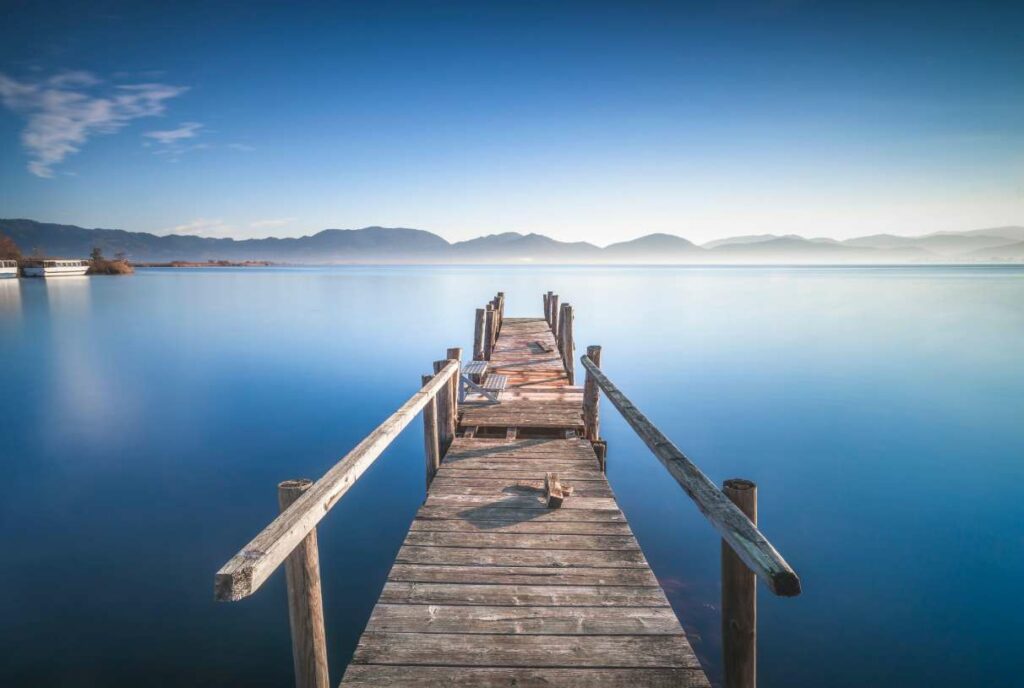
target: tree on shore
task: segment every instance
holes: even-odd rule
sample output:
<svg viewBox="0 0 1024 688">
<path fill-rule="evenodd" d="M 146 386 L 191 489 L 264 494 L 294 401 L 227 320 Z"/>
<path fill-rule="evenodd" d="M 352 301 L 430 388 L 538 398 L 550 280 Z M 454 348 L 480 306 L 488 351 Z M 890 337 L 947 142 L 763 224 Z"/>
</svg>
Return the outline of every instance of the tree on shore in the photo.
<svg viewBox="0 0 1024 688">
<path fill-rule="evenodd" d="M 21 260 L 22 256 L 21 251 L 13 240 L 5 235 L 0 234 L 0 259 L 7 260 Z"/>
</svg>

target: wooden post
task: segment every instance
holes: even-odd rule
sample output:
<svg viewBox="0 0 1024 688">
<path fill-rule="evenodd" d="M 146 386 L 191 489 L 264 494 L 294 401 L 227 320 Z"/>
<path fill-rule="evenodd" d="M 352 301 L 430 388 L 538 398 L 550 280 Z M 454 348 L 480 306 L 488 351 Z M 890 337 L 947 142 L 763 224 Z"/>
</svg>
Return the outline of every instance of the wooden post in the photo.
<svg viewBox="0 0 1024 688">
<path fill-rule="evenodd" d="M 452 414 L 451 415 L 451 437 L 454 439 L 457 435 L 458 419 L 459 392 L 461 381 L 461 367 L 462 347 L 453 347 L 447 349 L 446 355 L 449 361 L 456 361 L 458 367 L 455 373 L 451 379 L 450 388 Z"/>
<path fill-rule="evenodd" d="M 740 559 L 729 544 L 723 541 L 721 547 L 723 661 L 725 688 L 756 688 L 756 576 Z M 750 520 L 753 524 L 757 525 L 757 489 L 755 483 L 741 479 L 729 479 L 723 483 L 723 492 Z"/>
<path fill-rule="evenodd" d="M 600 391 L 594 376 L 588 371 L 585 377 L 585 381 L 583 401 L 583 409 L 585 432 L 585 437 L 592 442 L 597 441 L 600 435 L 599 428 L 599 401 Z M 587 346 L 587 356 L 596 366 L 600 367 L 601 346 Z M 573 361 L 570 355 L 569 362 Z"/>
<path fill-rule="evenodd" d="M 495 312 L 493 304 L 488 304 L 485 311 L 484 339 L 483 360 L 490 360 L 495 338 L 494 334 L 495 320 Z"/>
<path fill-rule="evenodd" d="M 451 386 L 447 385 L 437 392 L 436 400 L 439 450 L 439 458 L 444 456 L 454 437 L 453 415 L 454 409 L 451 397 Z M 433 363 L 434 374 L 440 373 L 449 360 L 440 360 Z"/>
<path fill-rule="evenodd" d="M 559 296 L 556 294 L 551 294 L 549 298 L 549 306 L 551 314 L 550 324 L 552 333 L 556 339 L 556 343 L 558 343 L 557 335 L 558 331 L 559 305 Z"/>
<path fill-rule="evenodd" d="M 473 355 L 473 360 L 484 360 L 484 345 L 485 313 L 485 309 L 477 308 L 475 314 L 474 340 Z"/>
<path fill-rule="evenodd" d="M 501 328 L 503 324 L 504 313 L 505 297 L 504 292 L 498 292 L 497 295 L 499 300 L 498 303 L 498 325 L 497 333 L 500 333 Z"/>
<path fill-rule="evenodd" d="M 433 395 L 423 409 L 425 454 L 426 466 L 426 485 L 428 489 L 439 466 L 440 460 L 438 421 L 437 396 Z M 433 375 L 423 375 L 421 384 L 425 385 L 432 380 Z"/>
<path fill-rule="evenodd" d="M 289 613 L 296 688 L 329 688 L 328 668 L 317 539 L 315 529 L 308 533 L 289 555 L 285 562 Z M 310 479 L 282 481 L 278 486 L 278 498 L 280 510 L 284 511 L 314 483 Z"/>
<path fill-rule="evenodd" d="M 572 329 L 573 323 L 573 311 L 572 306 L 568 303 L 561 304 L 561 312 L 559 318 L 559 340 L 562 352 L 562 356 L 568 379 L 570 385 L 574 384 L 574 346 Z"/>
<path fill-rule="evenodd" d="M 546 293 L 542 294 L 543 305 L 545 321 L 550 325 L 549 299 L 551 292 Z"/>
<path fill-rule="evenodd" d="M 592 443 L 593 448 L 599 462 L 600 470 L 606 474 L 607 460 L 607 442 L 604 440 L 597 440 Z"/>
</svg>

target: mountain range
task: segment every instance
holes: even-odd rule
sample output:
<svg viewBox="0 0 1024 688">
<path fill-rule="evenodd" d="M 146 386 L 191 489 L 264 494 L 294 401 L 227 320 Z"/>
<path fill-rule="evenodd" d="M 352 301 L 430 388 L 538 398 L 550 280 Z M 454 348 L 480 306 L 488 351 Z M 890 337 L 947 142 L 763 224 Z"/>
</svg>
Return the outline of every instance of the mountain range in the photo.
<svg viewBox="0 0 1024 688">
<path fill-rule="evenodd" d="M 942 232 L 913 236 L 879 234 L 843 240 L 768 234 L 732 237 L 699 245 L 672 234 L 656 233 L 602 247 L 584 242 L 563 242 L 538 234 L 500 233 L 452 243 L 433 233 L 420 229 L 372 227 L 357 229 L 329 229 L 297 238 L 228 239 L 180 235 L 165 236 L 114 229 L 93 229 L 21 219 L 0 219 L 0 234 L 9 235 L 25 254 L 38 253 L 53 257 L 84 257 L 97 245 L 107 256 L 122 252 L 133 262 L 231 260 L 257 260 L 296 264 L 403 264 L 414 263 L 465 264 L 809 264 L 980 263 L 1024 261 L 1024 226 L 1007 226 L 959 232 Z"/>
</svg>

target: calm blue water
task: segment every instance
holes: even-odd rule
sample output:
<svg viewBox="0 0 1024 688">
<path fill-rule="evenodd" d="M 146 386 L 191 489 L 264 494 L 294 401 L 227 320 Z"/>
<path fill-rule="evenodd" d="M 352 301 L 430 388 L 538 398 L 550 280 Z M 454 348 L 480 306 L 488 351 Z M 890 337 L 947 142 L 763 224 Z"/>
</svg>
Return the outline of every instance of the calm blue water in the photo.
<svg viewBox="0 0 1024 688">
<path fill-rule="evenodd" d="M 471 346 L 473 309 L 503 289 L 509 315 L 540 315 L 542 292 L 552 288 L 575 305 L 578 344 L 602 343 L 604 370 L 717 482 L 736 475 L 759 482 L 761 527 L 804 578 L 805 595 L 781 600 L 760 589 L 761 686 L 1020 686 L 1024 565 L 1024 270 L 1007 268 L 844 269 L 504 268 L 357 268 L 142 271 L 130 278 L 0 282 L 0 454 L 5 475 L 0 502 L 0 685 L 289 685 L 292 676 L 282 575 L 243 603 L 212 602 L 213 572 L 276 514 L 276 484 L 282 479 L 319 476 L 416 389 L 420 374 L 451 345 Z M 419 424 L 414 424 L 330 514 L 319 530 L 332 679 L 339 679 L 424 491 Z M 609 442 L 609 477 L 642 545 L 711 674 L 719 677 L 718 540 L 705 520 L 606 402 L 602 429 Z"/>
</svg>

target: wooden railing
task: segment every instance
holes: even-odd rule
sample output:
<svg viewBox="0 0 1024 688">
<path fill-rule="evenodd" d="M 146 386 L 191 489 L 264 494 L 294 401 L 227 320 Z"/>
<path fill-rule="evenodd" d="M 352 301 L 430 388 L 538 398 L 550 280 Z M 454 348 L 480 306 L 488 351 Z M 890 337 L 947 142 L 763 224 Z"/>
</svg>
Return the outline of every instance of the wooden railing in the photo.
<svg viewBox="0 0 1024 688">
<path fill-rule="evenodd" d="M 601 443 L 601 456 L 607 448 L 599 438 L 599 389 L 603 392 L 722 537 L 722 600 L 723 664 L 726 688 L 751 688 L 756 685 L 756 577 L 761 579 L 774 594 L 780 596 L 795 596 L 801 593 L 801 581 L 793 569 L 757 527 L 756 484 L 740 479 L 726 480 L 722 491 L 656 427 L 600 369 L 600 346 L 591 346 L 580 360 L 586 371 L 584 390 L 584 425 L 586 438 Z"/>
<path fill-rule="evenodd" d="M 215 574 L 214 597 L 220 601 L 237 601 L 253 594 L 281 564 L 286 562 L 287 583 L 296 683 L 300 688 L 329 686 L 316 535 L 316 526 L 414 418 L 423 410 L 426 451 L 426 480 L 429 485 L 445 452 L 453 439 L 456 426 L 461 348 L 448 349 L 448 358 L 434 363 L 434 374 L 423 377 L 420 389 L 317 481 L 291 480 L 279 484 L 280 514 Z"/>
</svg>

